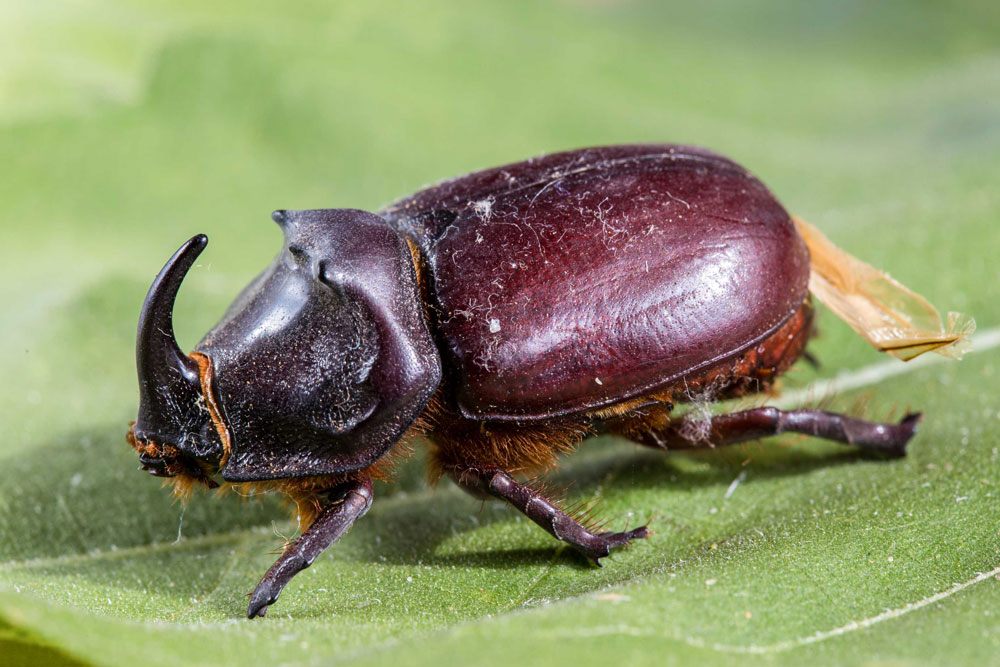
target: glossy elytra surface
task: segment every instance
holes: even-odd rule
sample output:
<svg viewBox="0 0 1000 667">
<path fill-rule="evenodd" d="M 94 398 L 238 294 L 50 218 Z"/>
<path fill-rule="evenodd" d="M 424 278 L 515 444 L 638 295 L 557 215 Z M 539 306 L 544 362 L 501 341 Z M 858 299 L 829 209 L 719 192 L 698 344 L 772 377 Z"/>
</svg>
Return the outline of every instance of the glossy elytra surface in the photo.
<svg viewBox="0 0 1000 667">
<path fill-rule="evenodd" d="M 422 247 L 433 286 L 431 313 L 443 346 L 444 364 L 462 414 L 473 419 L 540 419 L 607 405 L 652 390 L 760 342 L 796 312 L 808 294 L 809 254 L 785 210 L 761 182 L 731 160 L 702 149 L 668 145 L 633 145 L 574 150 L 478 172 L 432 186 L 386 208 L 382 215 Z"/>
</svg>

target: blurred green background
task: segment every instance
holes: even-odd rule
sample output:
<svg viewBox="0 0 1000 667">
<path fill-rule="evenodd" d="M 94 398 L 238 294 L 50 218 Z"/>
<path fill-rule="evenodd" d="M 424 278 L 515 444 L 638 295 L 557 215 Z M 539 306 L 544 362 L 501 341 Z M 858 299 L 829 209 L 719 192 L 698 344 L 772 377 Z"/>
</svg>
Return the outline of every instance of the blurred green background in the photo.
<svg viewBox="0 0 1000 667">
<path fill-rule="evenodd" d="M 986 664 L 1000 656 L 1000 585 L 990 573 L 1000 565 L 1000 398 L 996 326 L 1000 321 L 1000 13 L 995 2 L 638 2 L 340 2 L 143 0 L 6 0 L 0 6 L 0 369 L 0 664 L 132 664 L 545 662 L 671 664 L 691 662 Z M 595 144 L 649 141 L 699 144 L 727 154 L 758 174 L 793 213 L 812 221 L 846 249 L 887 270 L 944 309 L 967 311 L 979 320 L 981 349 L 958 364 L 918 364 L 831 402 L 881 417 L 910 406 L 928 414 L 906 461 L 878 462 L 830 444 L 787 437 L 703 456 L 650 454 L 609 438 L 587 443 L 557 475 L 578 499 L 599 497 L 605 514 L 621 524 L 653 519 L 654 537 L 608 560 L 603 569 L 588 568 L 515 513 L 467 499 L 451 486 L 425 489 L 417 461 L 403 469 L 399 485 L 380 488 L 373 510 L 344 540 L 291 586 L 263 623 L 243 620 L 247 594 L 293 527 L 278 501 L 196 496 L 184 509 L 137 467 L 123 435 L 136 406 L 133 341 L 138 309 L 151 278 L 181 241 L 200 231 L 211 244 L 184 285 L 175 315 L 181 343 L 193 346 L 243 285 L 276 254 L 281 236 L 267 215 L 276 208 L 351 207 L 374 209 L 429 182 L 541 153 Z M 813 351 L 824 365 L 791 373 L 791 388 L 885 361 L 825 312 Z"/>
</svg>

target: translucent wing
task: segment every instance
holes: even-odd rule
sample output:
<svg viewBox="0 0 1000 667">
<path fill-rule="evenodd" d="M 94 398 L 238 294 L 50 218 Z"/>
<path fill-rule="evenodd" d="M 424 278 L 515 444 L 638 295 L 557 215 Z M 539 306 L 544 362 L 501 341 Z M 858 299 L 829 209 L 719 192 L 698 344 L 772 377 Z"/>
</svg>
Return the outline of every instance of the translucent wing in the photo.
<svg viewBox="0 0 1000 667">
<path fill-rule="evenodd" d="M 925 299 L 881 271 L 841 250 L 816 228 L 801 219 L 793 218 L 796 227 L 809 249 L 811 256 L 809 289 L 815 296 L 878 350 L 907 361 L 929 351 L 957 359 L 971 348 L 969 337 L 975 330 L 975 322 L 970 316 L 950 311 L 945 325 L 937 310 Z"/>
</svg>

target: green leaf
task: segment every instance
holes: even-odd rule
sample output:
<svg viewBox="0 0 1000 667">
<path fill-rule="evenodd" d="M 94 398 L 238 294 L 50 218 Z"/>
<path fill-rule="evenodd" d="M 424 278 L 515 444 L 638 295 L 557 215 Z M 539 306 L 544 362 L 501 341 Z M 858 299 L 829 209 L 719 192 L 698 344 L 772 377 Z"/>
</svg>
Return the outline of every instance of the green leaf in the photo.
<svg viewBox="0 0 1000 667">
<path fill-rule="evenodd" d="M 73 8 L 47 0 L 11 0 L 0 9 L 0 218 L 5 232 L 0 273 L 0 420 L 0 664 L 26 664 L 489 663 L 672 664 L 735 662 L 961 664 L 994 662 L 1000 650 L 1000 436 L 1000 189 L 1000 17 L 990 3 L 835 5 L 721 0 L 668 8 L 652 3 L 327 3 L 91 0 Z M 883 462 L 834 444 L 785 436 L 712 453 L 660 455 L 609 437 L 589 441 L 554 474 L 575 499 L 596 499 L 615 527 L 650 521 L 654 534 L 593 569 L 505 505 L 481 505 L 448 484 L 425 488 L 420 455 L 402 468 L 397 484 L 379 486 L 371 512 L 339 543 L 292 583 L 264 621 L 245 620 L 246 597 L 294 525 L 279 499 L 198 494 L 184 507 L 137 467 L 123 436 L 136 407 L 133 341 L 138 308 L 152 276 L 182 239 L 204 230 L 213 241 L 183 288 L 176 312 L 180 339 L 189 348 L 280 246 L 271 209 L 344 206 L 373 209 L 430 181 L 552 150 L 591 144 L 670 140 L 711 146 L 756 171 L 794 212 L 870 263 L 885 269 L 942 308 L 969 312 L 979 320 L 978 350 L 961 362 L 887 362 L 826 312 L 812 350 L 823 366 L 793 369 L 785 385 L 795 390 L 832 377 L 851 390 L 832 397 L 807 390 L 785 400 L 817 401 L 880 418 L 914 408 L 926 413 L 907 459 Z"/>
</svg>

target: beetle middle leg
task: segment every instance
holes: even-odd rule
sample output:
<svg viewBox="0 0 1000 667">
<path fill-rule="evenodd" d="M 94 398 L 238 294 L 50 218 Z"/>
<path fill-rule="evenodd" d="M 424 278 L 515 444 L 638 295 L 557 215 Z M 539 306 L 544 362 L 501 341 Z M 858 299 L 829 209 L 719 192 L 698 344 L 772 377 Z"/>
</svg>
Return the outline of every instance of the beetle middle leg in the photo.
<svg viewBox="0 0 1000 667">
<path fill-rule="evenodd" d="M 904 456 L 906 445 L 915 433 L 921 413 L 908 414 L 897 424 L 866 421 L 836 413 L 818 410 L 798 410 L 784 411 L 774 407 L 762 407 L 713 417 L 693 428 L 690 418 L 673 421 L 664 427 L 630 431 L 627 436 L 643 445 L 664 449 L 696 449 L 736 444 L 788 432 L 800 433 L 859 447 L 891 456 Z"/>
<path fill-rule="evenodd" d="M 507 501 L 556 538 L 568 543 L 596 564 L 614 548 L 628 543 L 631 539 L 646 537 L 647 531 L 645 526 L 626 532 L 594 532 L 561 508 L 540 490 L 528 484 L 516 482 L 508 471 L 543 471 L 555 468 L 559 454 L 571 452 L 584 437 L 592 432 L 590 418 L 578 416 L 538 425 L 497 422 L 488 423 L 464 419 L 452 413 L 444 412 L 438 415 L 437 427 L 430 437 L 434 445 L 430 461 L 432 478 L 446 473 L 464 490 L 479 498 L 495 498 Z"/>
<path fill-rule="evenodd" d="M 633 539 L 647 537 L 647 526 L 623 532 L 608 532 L 594 533 L 560 508 L 557 504 L 529 485 L 516 482 L 506 471 L 471 467 L 454 467 L 448 471 L 449 476 L 462 488 L 478 498 L 494 497 L 508 502 L 557 539 L 568 543 L 594 563 L 600 566 L 600 559 L 609 555 L 611 548 L 625 545 Z"/>
<path fill-rule="evenodd" d="M 329 493 L 330 502 L 303 534 L 287 547 L 279 558 L 268 570 L 252 594 L 248 609 L 248 618 L 263 617 L 266 613 L 268 606 L 275 602 L 286 584 L 299 572 L 308 567 L 328 547 L 342 537 L 355 521 L 367 512 L 372 502 L 372 480 L 364 479 L 340 484 Z"/>
</svg>

